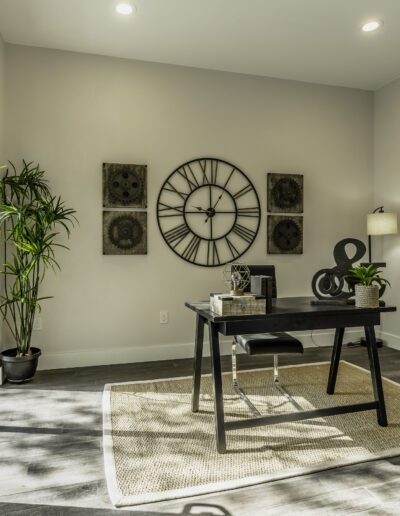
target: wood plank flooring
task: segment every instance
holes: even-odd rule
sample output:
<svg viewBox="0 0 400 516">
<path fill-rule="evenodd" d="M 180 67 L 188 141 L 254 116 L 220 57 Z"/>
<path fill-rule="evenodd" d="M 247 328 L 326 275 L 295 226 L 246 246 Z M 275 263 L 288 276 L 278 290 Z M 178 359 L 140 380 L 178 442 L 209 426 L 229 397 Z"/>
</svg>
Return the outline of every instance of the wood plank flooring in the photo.
<svg viewBox="0 0 400 516">
<path fill-rule="evenodd" d="M 113 508 L 108 497 L 104 479 L 101 440 L 102 423 L 101 402 L 104 383 L 191 375 L 192 360 L 169 361 L 80 368 L 38 372 L 33 382 L 21 386 L 5 385 L 0 388 L 1 415 L 0 420 L 0 515 L 24 516 L 49 515 L 84 515 L 92 516 L 113 515 L 118 513 L 142 516 L 203 514 L 208 515 L 243 516 L 302 514 L 307 515 L 343 515 L 358 513 L 376 515 L 400 515 L 400 457 L 333 469 L 309 475 L 191 499 L 184 499 L 121 510 Z M 384 347 L 380 352 L 383 375 L 400 382 L 400 352 Z M 282 357 L 282 365 L 329 360 L 331 348 L 307 348 L 304 356 Z M 368 368 L 366 348 L 344 348 L 343 359 Z M 238 360 L 241 368 L 272 366 L 271 359 L 241 355 Z M 222 357 L 223 369 L 228 370 L 230 366 L 229 357 Z M 209 359 L 204 359 L 204 368 L 209 370 Z"/>
</svg>

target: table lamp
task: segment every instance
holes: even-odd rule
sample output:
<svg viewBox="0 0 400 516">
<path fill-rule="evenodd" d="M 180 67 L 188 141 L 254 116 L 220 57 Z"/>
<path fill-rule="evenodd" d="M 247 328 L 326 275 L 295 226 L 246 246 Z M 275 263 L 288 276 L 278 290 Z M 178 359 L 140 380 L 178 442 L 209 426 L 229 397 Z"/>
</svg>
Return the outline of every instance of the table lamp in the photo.
<svg viewBox="0 0 400 516">
<path fill-rule="evenodd" d="M 369 263 L 364 265 L 373 264 L 378 267 L 386 267 L 386 262 L 372 262 L 372 236 L 394 234 L 398 233 L 397 214 L 384 212 L 384 207 L 382 206 L 377 208 L 371 213 L 367 215 L 367 225 L 368 243 Z M 381 348 L 384 342 L 380 339 L 376 339 L 377 347 Z M 361 346 L 366 346 L 366 341 L 364 337 L 361 337 L 360 342 Z"/>
<path fill-rule="evenodd" d="M 367 215 L 367 225 L 368 243 L 369 263 L 373 263 L 372 260 L 372 236 L 394 234 L 398 233 L 397 214 L 384 212 L 384 207 L 382 206 L 377 208 L 371 213 Z M 375 263 L 375 265 L 383 267 L 387 265 L 384 263 Z"/>
</svg>

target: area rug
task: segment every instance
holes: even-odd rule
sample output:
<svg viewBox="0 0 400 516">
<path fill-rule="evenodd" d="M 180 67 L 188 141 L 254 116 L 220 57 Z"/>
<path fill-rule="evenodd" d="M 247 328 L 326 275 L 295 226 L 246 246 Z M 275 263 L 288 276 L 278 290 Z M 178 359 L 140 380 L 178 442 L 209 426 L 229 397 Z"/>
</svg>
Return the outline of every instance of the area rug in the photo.
<svg viewBox="0 0 400 516">
<path fill-rule="evenodd" d="M 104 435 L 103 440 L 106 478 L 110 497 L 115 506 L 128 506 L 227 490 L 331 468 L 400 454 L 400 385 L 385 378 L 384 384 L 389 424 L 387 428 L 378 427 L 375 410 L 316 419 L 227 432 L 227 454 L 219 455 L 215 449 L 212 385 L 210 375 L 202 378 L 200 410 L 197 414 L 191 413 L 191 377 L 105 385 L 103 401 Z M 340 365 L 335 396 L 327 396 L 326 391 L 329 363 L 308 364 L 280 368 L 281 382 L 305 410 L 310 409 L 370 401 L 373 397 L 369 372 L 342 360 Z M 239 372 L 239 380 L 252 402 L 263 415 L 293 411 L 292 405 L 276 391 L 273 385 L 273 371 L 268 369 Z M 248 408 L 231 389 L 231 374 L 223 374 L 225 416 L 227 420 L 253 417 Z"/>
</svg>

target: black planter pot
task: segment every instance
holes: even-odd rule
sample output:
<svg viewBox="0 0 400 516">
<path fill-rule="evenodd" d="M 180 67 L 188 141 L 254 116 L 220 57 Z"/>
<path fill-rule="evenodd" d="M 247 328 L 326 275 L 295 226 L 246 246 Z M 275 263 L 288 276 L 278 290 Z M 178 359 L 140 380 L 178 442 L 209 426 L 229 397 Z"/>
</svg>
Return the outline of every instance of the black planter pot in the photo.
<svg viewBox="0 0 400 516">
<path fill-rule="evenodd" d="M 3 366 L 3 370 L 6 380 L 12 383 L 20 383 L 29 382 L 33 377 L 37 368 L 39 356 L 41 355 L 41 351 L 39 348 L 31 347 L 32 354 L 19 357 L 16 356 L 17 352 L 16 348 L 9 349 L 1 352 L 1 358 Z"/>
</svg>

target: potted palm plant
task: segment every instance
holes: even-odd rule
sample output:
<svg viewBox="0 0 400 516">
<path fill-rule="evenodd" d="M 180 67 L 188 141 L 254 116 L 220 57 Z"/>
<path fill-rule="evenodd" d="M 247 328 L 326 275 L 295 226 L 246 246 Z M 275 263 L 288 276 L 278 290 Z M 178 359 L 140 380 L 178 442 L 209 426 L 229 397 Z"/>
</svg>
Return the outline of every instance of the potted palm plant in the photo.
<svg viewBox="0 0 400 516">
<path fill-rule="evenodd" d="M 39 288 L 48 269 L 60 269 L 55 257 L 56 248 L 67 248 L 59 241 L 60 231 L 69 236 L 75 217 L 75 210 L 66 207 L 59 197 L 53 196 L 39 166 L 24 161 L 20 174 L 12 163 L 0 180 L 0 220 L 1 234 L 4 245 L 4 264 L 0 272 L 5 276 L 0 299 L 0 311 L 15 343 L 15 347 L 1 352 L 4 374 L 8 381 L 18 383 L 29 381 L 34 376 L 41 350 L 30 346 L 35 315 L 41 309 L 40 302 L 46 297 L 39 297 Z"/>
<path fill-rule="evenodd" d="M 390 286 L 389 281 L 381 276 L 381 272 L 375 265 L 371 264 L 369 265 L 359 265 L 351 268 L 347 277 L 351 283 L 355 285 L 355 303 L 356 307 L 365 308 L 375 308 L 379 306 L 379 295 L 380 287 L 386 284 Z"/>
</svg>

